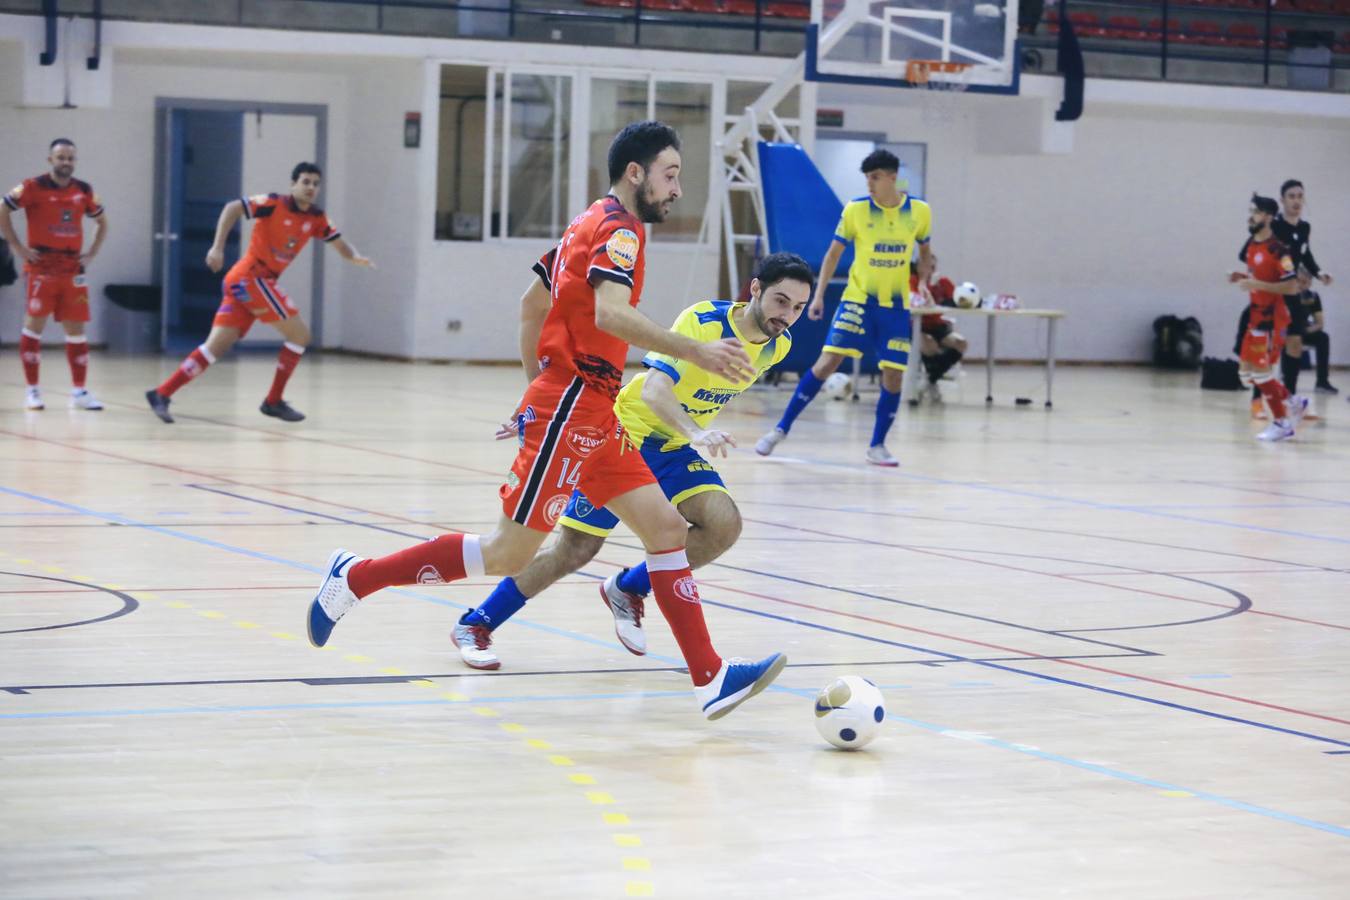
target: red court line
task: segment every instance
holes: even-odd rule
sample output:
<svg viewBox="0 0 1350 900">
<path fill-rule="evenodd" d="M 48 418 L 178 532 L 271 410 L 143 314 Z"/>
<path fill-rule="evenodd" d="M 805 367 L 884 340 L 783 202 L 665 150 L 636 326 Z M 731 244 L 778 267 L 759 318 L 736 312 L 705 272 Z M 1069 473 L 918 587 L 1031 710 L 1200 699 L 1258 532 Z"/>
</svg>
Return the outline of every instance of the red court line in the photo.
<svg viewBox="0 0 1350 900">
<path fill-rule="evenodd" d="M 1008 564 L 973 558 L 911 546 L 864 538 L 851 537 L 834 533 L 764 520 L 746 518 L 744 521 L 835 538 L 847 538 L 857 542 L 903 550 L 915 553 L 1024 573 L 1059 579 L 1133 593 L 1139 593 L 1219 608 L 1232 609 L 1228 604 L 1120 585 L 1099 582 L 1075 576 L 1058 573 L 1051 573 Z M 1316 626 L 1346 631 L 1350 631 L 1349 626 L 1262 610 L 1252 607 L 1247 610 L 1247 614 L 1264 616 Z M 1145 571 L 1134 574 L 1150 574 Z"/>
<path fill-rule="evenodd" d="M 1083 576 L 1106 577 L 1129 577 L 1143 575 L 1172 576 L 1203 575 L 1285 574 L 1304 574 L 1310 572 L 1342 575 L 1347 574 L 1339 570 L 1321 569 L 1311 569 L 1304 567 L 1290 567 L 1281 569 L 1225 570 L 1182 570 L 1115 572 L 1077 572 L 1061 573 L 1062 575 L 1074 577 Z"/>
</svg>

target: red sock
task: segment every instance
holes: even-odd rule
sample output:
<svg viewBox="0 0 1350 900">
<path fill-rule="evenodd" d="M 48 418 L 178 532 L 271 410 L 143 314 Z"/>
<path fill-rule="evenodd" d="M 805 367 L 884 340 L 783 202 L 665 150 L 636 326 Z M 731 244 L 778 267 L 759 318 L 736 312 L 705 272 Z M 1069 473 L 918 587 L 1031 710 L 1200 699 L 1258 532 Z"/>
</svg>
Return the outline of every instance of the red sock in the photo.
<svg viewBox="0 0 1350 900">
<path fill-rule="evenodd" d="M 722 660 L 713 647 L 707 630 L 697 586 L 688 563 L 685 549 L 681 547 L 674 550 L 647 554 L 647 568 L 654 596 L 675 637 L 687 664 L 693 683 L 697 686 L 702 686 L 712 681 L 722 665 Z"/>
<path fill-rule="evenodd" d="M 165 397 L 170 397 L 186 383 L 202 374 L 214 360 L 204 345 L 194 350 L 166 380 L 156 389 L 159 394 Z"/>
<path fill-rule="evenodd" d="M 31 387 L 37 386 L 39 382 L 39 375 L 41 342 L 39 336 L 25 329 L 21 333 L 19 344 L 20 356 L 27 385 Z"/>
<path fill-rule="evenodd" d="M 281 403 L 284 389 L 300 360 L 305 348 L 287 341 L 280 350 L 273 383 L 265 401 L 270 404 Z"/>
<path fill-rule="evenodd" d="M 1285 419 L 1287 412 L 1285 401 L 1289 396 L 1289 392 L 1279 380 L 1273 377 L 1269 381 L 1261 382 L 1258 386 L 1266 400 L 1274 419 Z"/>
<path fill-rule="evenodd" d="M 88 349 L 87 338 L 83 336 L 77 337 L 67 336 L 65 350 L 71 373 L 72 386 L 77 390 L 84 388 L 86 380 L 88 364 Z"/>
<path fill-rule="evenodd" d="M 347 575 L 349 587 L 359 599 L 385 587 L 416 584 L 445 584 L 462 579 L 469 575 L 484 575 L 484 569 L 478 535 L 449 533 L 383 557 L 364 560 L 351 567 Z"/>
</svg>

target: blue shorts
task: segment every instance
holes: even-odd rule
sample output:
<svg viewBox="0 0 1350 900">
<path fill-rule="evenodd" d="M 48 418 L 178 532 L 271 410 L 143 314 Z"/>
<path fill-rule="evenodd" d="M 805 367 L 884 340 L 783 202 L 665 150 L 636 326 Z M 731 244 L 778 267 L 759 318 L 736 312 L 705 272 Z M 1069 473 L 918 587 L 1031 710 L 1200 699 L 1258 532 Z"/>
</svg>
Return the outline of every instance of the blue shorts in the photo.
<svg viewBox="0 0 1350 900">
<path fill-rule="evenodd" d="M 855 358 L 861 357 L 870 340 L 876 351 L 880 367 L 904 371 L 907 367 L 911 346 L 912 325 L 910 312 L 899 305 L 883 308 L 875 298 L 870 298 L 866 304 L 844 299 L 836 310 L 823 350 Z"/>
<path fill-rule="evenodd" d="M 713 491 L 728 492 L 718 472 L 688 444 L 678 448 L 664 452 L 654 447 L 644 447 L 639 451 L 668 499 L 676 506 L 693 495 Z M 592 535 L 607 537 L 619 522 L 618 517 L 604 507 L 595 508 L 580 491 L 574 489 L 565 510 L 559 520 L 559 524 Z"/>
</svg>

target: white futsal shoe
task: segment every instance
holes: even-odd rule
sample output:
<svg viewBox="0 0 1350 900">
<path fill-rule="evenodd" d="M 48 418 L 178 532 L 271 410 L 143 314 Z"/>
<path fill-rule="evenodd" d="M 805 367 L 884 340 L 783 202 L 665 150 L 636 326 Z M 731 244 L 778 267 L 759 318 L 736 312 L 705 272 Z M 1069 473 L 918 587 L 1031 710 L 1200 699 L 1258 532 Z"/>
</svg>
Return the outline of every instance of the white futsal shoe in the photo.
<svg viewBox="0 0 1350 900">
<path fill-rule="evenodd" d="M 45 410 L 45 404 L 42 399 L 39 388 L 35 386 L 31 386 L 26 389 L 24 408 L 28 410 Z"/>
<path fill-rule="evenodd" d="M 70 408 L 91 411 L 103 411 L 104 405 L 91 392 L 83 388 L 73 390 L 69 402 Z"/>
<path fill-rule="evenodd" d="M 1274 421 L 1257 434 L 1256 439 L 1260 441 L 1274 442 L 1286 440 L 1294 437 L 1295 431 L 1289 419 L 1280 419 Z"/>
<path fill-rule="evenodd" d="M 787 433 L 776 427 L 759 439 L 755 445 L 755 450 L 758 455 L 764 456 L 768 456 L 772 454 L 777 445 L 787 438 Z"/>
<path fill-rule="evenodd" d="M 467 625 L 456 621 L 451 634 L 452 641 L 459 650 L 463 662 L 471 668 L 481 670 L 496 670 L 500 668 L 500 660 L 491 648 L 492 639 L 490 630 L 483 625 Z"/>
<path fill-rule="evenodd" d="M 617 573 L 607 577 L 600 587 L 601 598 L 614 616 L 616 635 L 625 648 L 632 654 L 640 656 L 645 655 L 647 650 L 646 632 L 641 628 L 641 619 L 645 612 L 643 599 L 620 589 L 617 581 L 622 573 Z"/>
<path fill-rule="evenodd" d="M 866 454 L 866 461 L 870 464 L 885 467 L 899 467 L 898 459 L 891 454 L 884 444 L 870 446 Z"/>
<path fill-rule="evenodd" d="M 1310 402 L 1308 398 L 1303 396 L 1295 395 L 1288 398 L 1287 402 L 1289 418 L 1291 428 L 1296 428 L 1302 421 L 1309 408 Z"/>
<path fill-rule="evenodd" d="M 307 625 L 310 643 L 316 647 L 325 646 L 337 622 L 358 600 L 348 585 L 347 576 L 352 566 L 364 559 L 341 548 L 334 551 L 328 559 L 324 579 L 310 606 Z"/>
</svg>

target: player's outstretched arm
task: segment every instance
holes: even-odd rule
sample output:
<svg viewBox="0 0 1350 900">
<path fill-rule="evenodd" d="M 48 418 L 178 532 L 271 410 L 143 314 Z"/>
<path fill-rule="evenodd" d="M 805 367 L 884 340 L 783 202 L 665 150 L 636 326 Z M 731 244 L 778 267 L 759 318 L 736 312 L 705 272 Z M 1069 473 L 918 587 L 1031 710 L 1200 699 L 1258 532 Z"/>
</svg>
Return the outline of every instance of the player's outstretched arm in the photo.
<svg viewBox="0 0 1350 900">
<path fill-rule="evenodd" d="M 669 375 L 658 369 L 651 369 L 646 373 L 641 394 L 643 402 L 669 427 L 676 433 L 683 435 L 694 446 L 706 448 L 711 456 L 726 456 L 729 447 L 735 447 L 735 441 L 728 433 L 718 430 L 701 428 L 689 415 L 674 393 L 674 382 Z"/>
<path fill-rule="evenodd" d="M 1237 282 L 1240 289 L 1246 292 L 1257 291 L 1285 295 L 1294 295 L 1300 293 L 1301 289 L 1296 279 L 1290 279 L 1278 282 L 1268 282 L 1250 278 L 1243 278 Z"/>
<path fill-rule="evenodd" d="M 734 340 L 703 342 L 666 330 L 629 305 L 631 288 L 605 279 L 596 289 L 595 323 L 598 328 L 636 346 L 691 362 L 708 372 L 722 376 L 736 384 L 754 379 L 756 373 L 744 349 Z"/>
<path fill-rule="evenodd" d="M 376 267 L 372 260 L 359 254 L 354 247 L 347 242 L 344 238 L 339 238 L 331 243 L 335 249 L 344 259 L 357 265 L 366 268 L 375 269 Z"/>
<path fill-rule="evenodd" d="M 544 322 L 551 306 L 550 290 L 536 277 L 521 297 L 519 348 L 527 382 L 532 382 L 540 373 L 538 357 L 538 345 Z"/>
<path fill-rule="evenodd" d="M 243 214 L 243 201 L 235 199 L 225 204 L 218 219 L 216 231 L 213 243 L 206 256 L 206 265 L 212 272 L 218 272 L 223 268 L 225 242 L 230 232 Z"/>
</svg>

